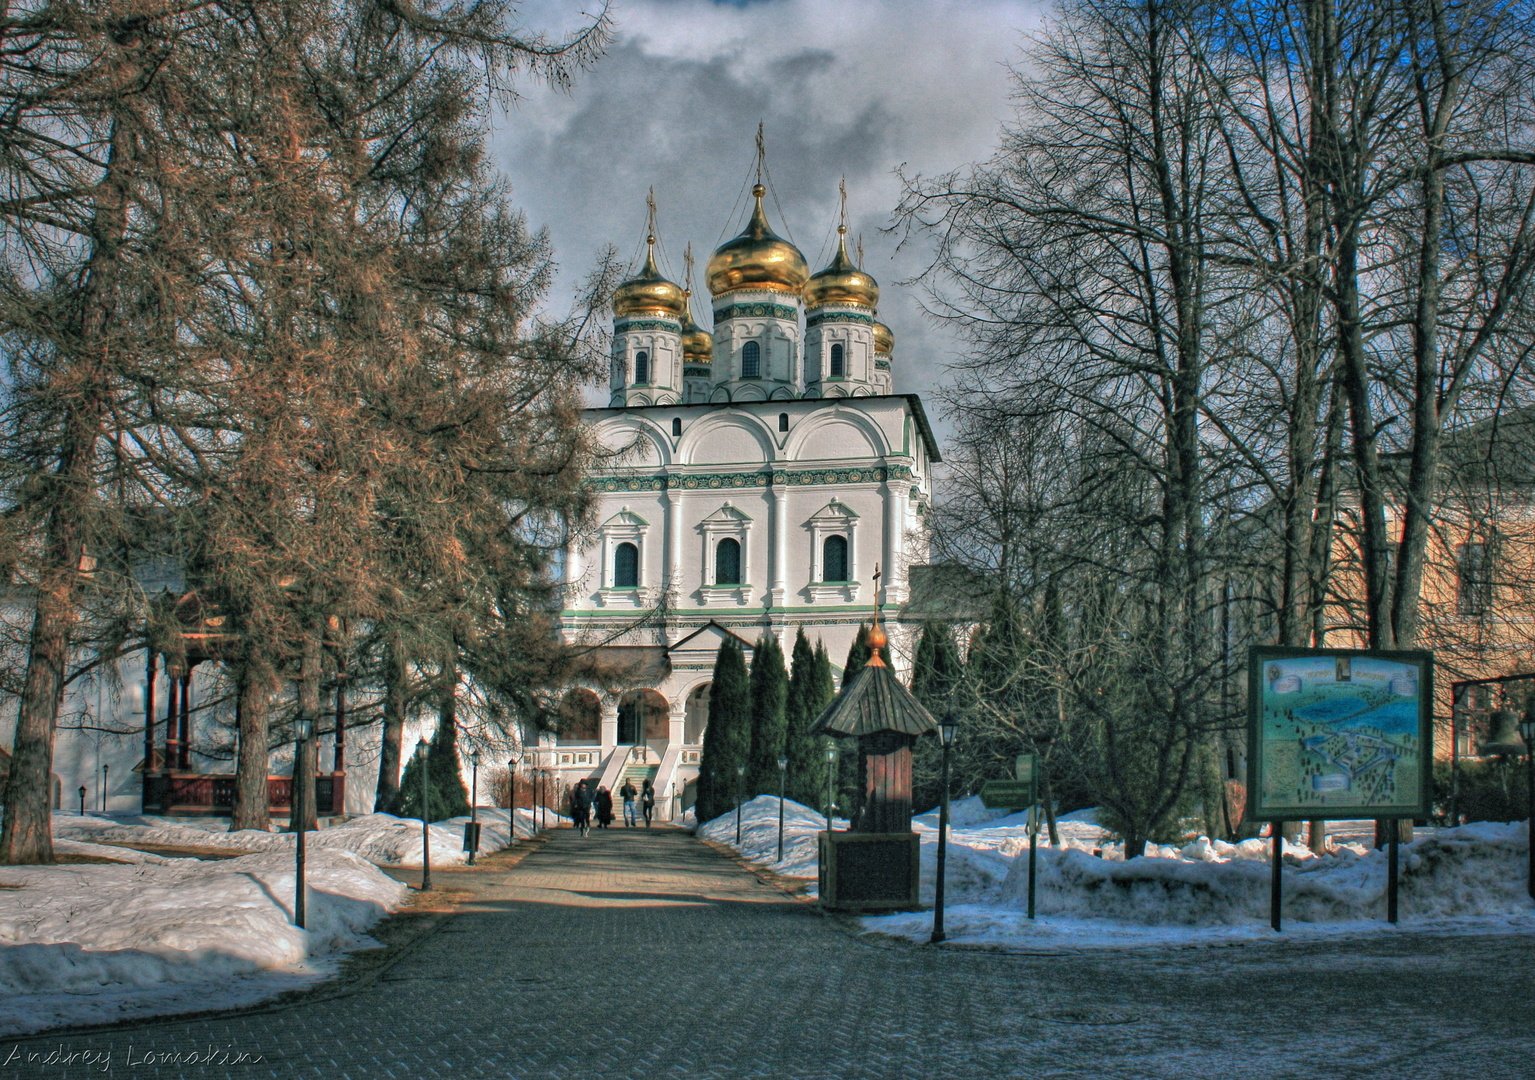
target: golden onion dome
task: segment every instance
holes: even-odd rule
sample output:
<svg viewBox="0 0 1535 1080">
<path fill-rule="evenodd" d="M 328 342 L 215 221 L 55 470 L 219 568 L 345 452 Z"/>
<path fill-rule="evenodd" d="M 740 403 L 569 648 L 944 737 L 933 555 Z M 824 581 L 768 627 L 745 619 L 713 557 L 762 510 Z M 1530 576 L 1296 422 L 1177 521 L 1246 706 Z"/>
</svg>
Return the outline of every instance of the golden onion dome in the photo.
<svg viewBox="0 0 1535 1080">
<path fill-rule="evenodd" d="M 831 264 L 811 277 L 803 295 L 807 308 L 814 308 L 832 304 L 848 304 L 871 308 L 877 307 L 879 288 L 873 278 L 856 267 L 848 257 L 845 244 L 846 226 L 838 225 L 838 248 Z"/>
<path fill-rule="evenodd" d="M 750 220 L 742 233 L 716 250 L 709 260 L 705 279 L 713 296 L 740 289 L 760 289 L 799 295 L 809 278 L 808 265 L 797 247 L 773 233 L 767 222 L 763 206 L 764 187 L 759 182 L 753 189 L 755 204 Z"/>
<path fill-rule="evenodd" d="M 621 283 L 615 291 L 612 303 L 615 316 L 657 315 L 680 319 L 686 304 L 684 292 L 679 286 L 661 276 L 656 266 L 653 253 L 655 238 L 653 234 L 647 237 L 647 258 L 638 276 Z"/>
<path fill-rule="evenodd" d="M 691 290 L 686 290 L 682 325 L 681 343 L 684 364 L 712 364 L 712 335 L 699 326 L 694 319 L 691 309 Z"/>
<path fill-rule="evenodd" d="M 873 328 L 874 351 L 876 356 L 882 356 L 889 357 L 893 350 L 894 336 L 889 327 L 882 322 L 876 321 Z"/>
</svg>

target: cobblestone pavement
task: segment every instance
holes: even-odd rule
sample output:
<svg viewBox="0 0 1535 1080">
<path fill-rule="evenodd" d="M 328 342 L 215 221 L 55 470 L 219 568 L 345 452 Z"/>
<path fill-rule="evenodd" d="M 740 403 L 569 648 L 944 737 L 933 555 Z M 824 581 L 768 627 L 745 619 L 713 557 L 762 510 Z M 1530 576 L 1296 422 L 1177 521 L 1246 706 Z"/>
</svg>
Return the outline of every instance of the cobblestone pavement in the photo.
<svg viewBox="0 0 1535 1080">
<path fill-rule="evenodd" d="M 823 917 L 681 831 L 619 829 L 582 838 L 568 830 L 547 833 L 544 845 L 515 865 L 496 856 L 472 871 L 433 874 L 461 900 L 430 932 L 340 987 L 274 1009 L 0 1043 L 0 1076 L 127 1076 L 728 1078 L 1041 1077 L 1527 1077 L 1535 1075 L 1535 949 L 1527 936 L 1438 938 L 1405 930 L 1371 940 L 1038 956 L 895 943 L 853 934 L 849 923 Z M 162 1055 L 208 1053 L 216 1058 L 206 1065 L 173 1064 Z M 48 1064 L 53 1051 L 75 1056 L 73 1064 Z"/>
</svg>

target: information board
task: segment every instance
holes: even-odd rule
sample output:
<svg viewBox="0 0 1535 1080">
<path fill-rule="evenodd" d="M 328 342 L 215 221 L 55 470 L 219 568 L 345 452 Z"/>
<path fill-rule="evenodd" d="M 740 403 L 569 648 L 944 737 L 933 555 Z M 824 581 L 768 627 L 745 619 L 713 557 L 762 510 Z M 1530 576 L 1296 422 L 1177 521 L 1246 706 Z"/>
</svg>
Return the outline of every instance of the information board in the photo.
<svg viewBox="0 0 1535 1080">
<path fill-rule="evenodd" d="M 1433 663 L 1430 652 L 1287 648 L 1264 646 L 1251 649 L 1249 659 L 1248 817 L 1256 821 L 1353 818 L 1411 818 L 1428 816 L 1431 800 Z"/>
</svg>

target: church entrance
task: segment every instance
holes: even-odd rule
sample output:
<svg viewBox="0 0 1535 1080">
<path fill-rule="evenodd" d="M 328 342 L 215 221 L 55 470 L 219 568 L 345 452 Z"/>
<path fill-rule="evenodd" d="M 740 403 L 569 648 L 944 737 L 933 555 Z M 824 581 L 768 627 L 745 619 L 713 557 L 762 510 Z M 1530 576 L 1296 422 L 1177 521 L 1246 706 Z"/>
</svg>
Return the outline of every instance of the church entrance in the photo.
<svg viewBox="0 0 1535 1080">
<path fill-rule="evenodd" d="M 666 742 L 669 708 L 666 699 L 653 689 L 627 691 L 620 700 L 618 708 L 618 727 L 617 740 L 619 744 L 647 744 L 658 740 L 663 746 Z"/>
</svg>

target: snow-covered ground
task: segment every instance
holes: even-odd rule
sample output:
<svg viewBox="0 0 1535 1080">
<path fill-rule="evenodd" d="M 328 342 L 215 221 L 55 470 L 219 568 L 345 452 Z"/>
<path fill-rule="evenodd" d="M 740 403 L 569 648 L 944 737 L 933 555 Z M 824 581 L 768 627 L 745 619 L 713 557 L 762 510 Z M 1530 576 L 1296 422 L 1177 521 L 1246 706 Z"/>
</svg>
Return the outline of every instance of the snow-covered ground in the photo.
<svg viewBox="0 0 1535 1080">
<path fill-rule="evenodd" d="M 375 813 L 308 834 L 306 846 L 306 930 L 294 927 L 295 839 L 291 833 L 228 830 L 224 821 L 60 814 L 54 820 L 55 849 L 61 857 L 93 856 L 116 862 L 71 862 L 45 867 L 0 867 L 0 1036 L 53 1027 L 239 1006 L 312 984 L 334 971 L 344 953 L 376 944 L 367 933 L 380 919 L 404 905 L 409 889 L 379 869 L 379 865 L 419 867 L 423 856 L 420 821 Z M 445 867 L 465 863 L 461 818 L 432 825 L 430 841 L 432 866 Z M 507 810 L 481 809 L 481 854 L 507 847 L 510 837 Z M 191 849 L 228 858 L 167 857 L 151 851 Z M 519 838 L 531 832 L 530 812 L 518 809 L 515 828 Z"/>
<path fill-rule="evenodd" d="M 1061 847 L 1052 847 L 1042 829 L 1037 848 L 1036 920 L 1027 919 L 1028 839 L 1026 816 L 988 810 L 974 797 L 953 804 L 947 857 L 945 932 L 949 942 L 1037 950 L 1215 944 L 1274 939 L 1269 923 L 1271 841 L 1250 840 L 1235 845 L 1202 837 L 1180 847 L 1150 845 L 1146 856 L 1127 861 L 1087 810 L 1060 820 Z M 1528 826 L 1477 822 L 1457 829 L 1424 830 L 1400 851 L 1399 928 L 1478 933 L 1514 931 L 1535 934 L 1535 905 L 1526 888 Z M 1317 936 L 1391 932 L 1386 916 L 1387 852 L 1369 847 L 1369 822 L 1333 822 L 1331 853 L 1318 857 L 1303 847 L 1285 845 L 1282 922 L 1286 935 Z M 778 861 L 778 799 L 762 795 L 743 806 L 739 846 L 734 812 L 702 825 L 701 834 L 784 876 L 808 879 L 813 894 L 817 865 L 815 833 L 825 827 L 825 818 L 794 802 L 785 803 L 784 860 Z M 931 933 L 937 838 L 937 812 L 912 819 L 921 840 L 921 898 L 929 910 L 863 918 L 868 931 L 926 941 Z"/>
</svg>

